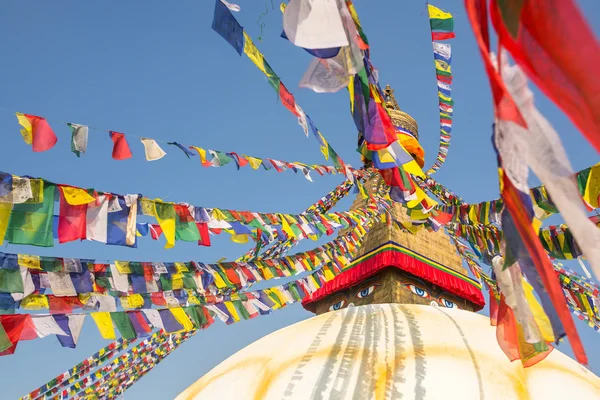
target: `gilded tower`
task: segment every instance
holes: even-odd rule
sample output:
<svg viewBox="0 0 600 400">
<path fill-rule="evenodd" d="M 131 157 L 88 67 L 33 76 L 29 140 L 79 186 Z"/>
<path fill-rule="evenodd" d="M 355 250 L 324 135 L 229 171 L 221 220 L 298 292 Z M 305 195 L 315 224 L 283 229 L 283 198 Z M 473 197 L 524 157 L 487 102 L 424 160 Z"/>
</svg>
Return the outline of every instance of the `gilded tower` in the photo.
<svg viewBox="0 0 600 400">
<path fill-rule="evenodd" d="M 405 209 L 401 204 L 394 204 L 390 211 L 387 222 L 375 222 L 363 241 L 363 245 L 349 267 L 339 275 L 303 301 L 303 306 L 308 310 L 317 314 L 359 305 L 388 303 L 419 304 L 476 311 L 483 307 L 484 302 L 479 283 L 469 276 L 451 240 L 442 229 L 435 232 L 421 230 L 413 234 L 402 228 L 400 223 L 409 221 Z M 398 130 L 398 139 L 407 150 L 422 167 L 424 163 L 424 152 L 418 141 L 419 135 L 417 122 L 407 113 L 401 110 L 394 96 L 394 92 L 388 84 L 384 91 L 386 107 L 394 124 Z M 365 188 L 369 191 L 375 191 L 384 184 L 378 176 L 365 183 Z M 355 209 L 366 206 L 366 200 L 358 195 L 351 208 Z"/>
</svg>

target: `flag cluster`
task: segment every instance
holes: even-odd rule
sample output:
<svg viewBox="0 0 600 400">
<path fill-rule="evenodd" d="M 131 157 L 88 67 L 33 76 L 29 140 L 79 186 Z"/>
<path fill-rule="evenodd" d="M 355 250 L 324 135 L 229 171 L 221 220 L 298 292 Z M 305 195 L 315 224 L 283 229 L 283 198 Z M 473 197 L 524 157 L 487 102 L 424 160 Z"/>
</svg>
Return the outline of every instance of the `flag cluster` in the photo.
<svg viewBox="0 0 600 400">
<path fill-rule="evenodd" d="M 331 213 L 310 212 L 300 215 L 269 213 L 262 213 L 190 206 L 186 203 L 169 203 L 156 199 L 149 199 L 139 194 L 123 195 L 52 183 L 41 179 L 28 178 L 0 173 L 0 244 L 6 239 L 7 243 L 48 247 L 53 247 L 55 237 L 61 243 L 86 239 L 112 245 L 137 247 L 137 237 L 151 235 L 156 241 L 162 235 L 166 240 L 166 248 L 174 247 L 176 241 L 196 242 L 200 245 L 210 246 L 210 234 L 229 233 L 233 242 L 246 243 L 251 239 L 271 242 L 276 238 L 305 238 L 316 240 L 323 235 L 331 235 L 335 229 L 355 226 L 364 220 L 365 209 Z M 157 223 L 138 222 L 138 216 L 153 217 Z M 55 198 L 59 204 L 59 215 L 54 215 Z M 359 180 L 364 171 L 354 171 Z M 349 191 L 343 191 L 334 195 L 345 196 Z"/>
</svg>

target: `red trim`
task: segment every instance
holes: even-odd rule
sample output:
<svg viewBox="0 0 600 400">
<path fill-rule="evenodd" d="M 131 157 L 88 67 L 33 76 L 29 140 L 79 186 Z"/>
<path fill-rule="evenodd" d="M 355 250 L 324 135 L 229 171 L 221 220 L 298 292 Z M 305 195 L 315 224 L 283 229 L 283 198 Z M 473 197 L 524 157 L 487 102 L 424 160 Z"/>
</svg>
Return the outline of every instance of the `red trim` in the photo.
<svg viewBox="0 0 600 400">
<path fill-rule="evenodd" d="M 304 298 L 301 305 L 308 311 L 314 312 L 314 303 L 334 293 L 350 287 L 374 275 L 385 268 L 394 267 L 430 282 L 459 297 L 467 300 L 474 304 L 476 312 L 480 310 L 486 305 L 482 292 L 475 286 L 459 278 L 435 268 L 410 256 L 397 251 L 387 250 L 373 256 L 340 274 L 317 290 L 311 295 Z"/>
</svg>

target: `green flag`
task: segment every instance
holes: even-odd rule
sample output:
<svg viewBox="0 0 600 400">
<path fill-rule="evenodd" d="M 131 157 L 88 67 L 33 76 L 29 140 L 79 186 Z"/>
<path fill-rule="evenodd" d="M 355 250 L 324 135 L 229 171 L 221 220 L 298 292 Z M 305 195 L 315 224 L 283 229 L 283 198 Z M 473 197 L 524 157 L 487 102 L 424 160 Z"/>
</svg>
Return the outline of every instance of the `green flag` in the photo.
<svg viewBox="0 0 600 400">
<path fill-rule="evenodd" d="M 43 199 L 42 203 L 23 203 L 14 205 L 6 236 L 7 241 L 12 244 L 21 244 L 48 247 L 53 247 L 53 234 L 52 229 L 54 206 L 55 185 L 44 182 Z"/>
</svg>

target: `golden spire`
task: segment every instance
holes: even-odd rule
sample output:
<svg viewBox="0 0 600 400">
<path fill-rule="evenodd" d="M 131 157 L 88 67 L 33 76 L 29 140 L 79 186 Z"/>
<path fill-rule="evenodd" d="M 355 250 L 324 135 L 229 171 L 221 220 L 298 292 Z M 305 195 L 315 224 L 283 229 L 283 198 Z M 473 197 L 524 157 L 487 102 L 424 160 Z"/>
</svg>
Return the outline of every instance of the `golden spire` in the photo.
<svg viewBox="0 0 600 400">
<path fill-rule="evenodd" d="M 394 93 L 394 89 L 391 88 L 389 84 L 387 84 L 383 92 L 385 97 L 385 105 L 388 110 L 393 122 L 395 126 L 399 126 L 413 133 L 417 141 L 419 137 L 418 130 L 418 125 L 415 119 L 410 116 L 409 114 L 402 111 L 401 110 L 395 98 Z"/>
</svg>

